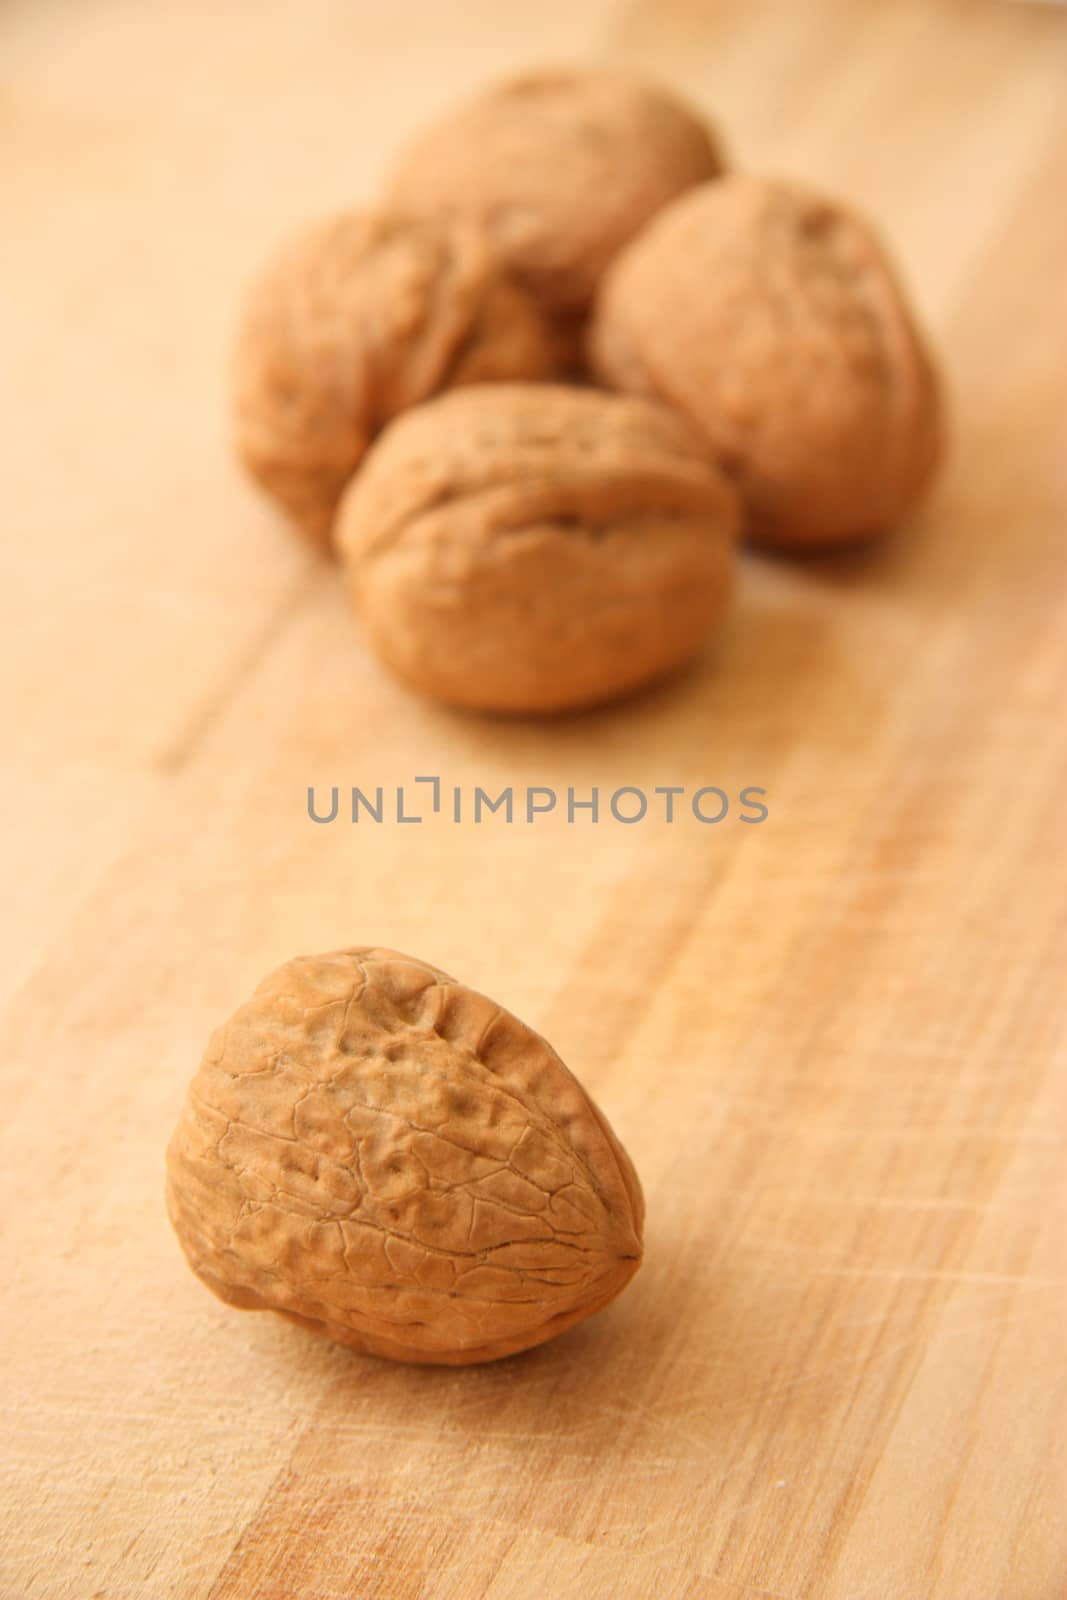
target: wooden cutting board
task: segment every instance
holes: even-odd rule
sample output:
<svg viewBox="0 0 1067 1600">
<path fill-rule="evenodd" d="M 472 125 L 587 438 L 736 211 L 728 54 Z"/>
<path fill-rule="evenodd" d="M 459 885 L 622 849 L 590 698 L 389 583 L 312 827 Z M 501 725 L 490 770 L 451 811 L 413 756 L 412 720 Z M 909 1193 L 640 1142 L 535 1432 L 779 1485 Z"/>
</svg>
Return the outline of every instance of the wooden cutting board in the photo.
<svg viewBox="0 0 1067 1600">
<path fill-rule="evenodd" d="M 4 282 L 5 762 L 3 1028 L 2 1600 L 415 1600 L 1047 1600 L 1067 1594 L 1064 1230 L 1067 666 L 1067 14 L 1025 5 L 677 0 L 342 4 L 10 0 L 0 17 Z M 611 61 L 658 72 L 720 118 L 738 162 L 817 181 L 875 211 L 944 350 L 953 396 L 953 455 L 923 512 L 883 548 L 802 563 L 748 558 L 733 621 L 693 673 L 628 705 L 552 725 L 464 719 L 411 699 L 371 661 L 334 573 L 298 545 L 230 465 L 224 371 L 239 284 L 289 223 L 370 195 L 397 140 L 487 72 L 559 57 Z M 647 1264 L 620 1302 L 589 1324 L 525 1357 L 470 1371 L 405 1369 L 354 1357 L 277 1320 L 223 1309 L 185 1269 L 161 1208 L 162 1151 L 205 1037 L 268 969 L 291 954 L 357 942 L 411 950 L 490 993 L 547 1034 L 603 1105 L 641 1170 L 648 1201 Z M 569 823 L 559 810 L 535 824 L 313 825 L 306 787 L 403 786 L 424 774 L 470 789 L 765 788 L 767 822 Z"/>
</svg>

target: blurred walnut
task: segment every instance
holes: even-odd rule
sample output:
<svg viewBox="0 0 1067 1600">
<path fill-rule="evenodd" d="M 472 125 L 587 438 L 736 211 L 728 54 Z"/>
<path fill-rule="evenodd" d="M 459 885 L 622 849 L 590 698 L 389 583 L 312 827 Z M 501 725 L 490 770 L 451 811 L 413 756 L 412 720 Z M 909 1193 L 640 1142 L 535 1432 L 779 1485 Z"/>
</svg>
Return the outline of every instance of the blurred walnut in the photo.
<svg viewBox="0 0 1067 1600">
<path fill-rule="evenodd" d="M 424 213 L 467 216 L 483 224 L 518 277 L 551 314 L 564 339 L 575 334 L 608 261 L 659 207 L 690 186 L 714 177 L 721 169 L 720 155 L 704 122 L 666 91 L 606 71 L 546 70 L 510 78 L 467 102 L 416 139 L 396 167 L 391 198 L 402 207 Z"/>
<path fill-rule="evenodd" d="M 669 206 L 619 255 L 602 284 L 590 331 L 591 360 L 598 377 L 616 387 L 669 401 L 701 433 L 743 489 L 752 538 L 784 546 L 817 546 L 877 532 L 901 516 L 927 482 L 939 454 L 941 431 L 940 391 L 934 368 L 881 246 L 866 224 L 840 206 L 791 184 L 735 176 L 695 189 Z"/>
<path fill-rule="evenodd" d="M 426 694 L 464 707 L 517 712 L 550 712 L 610 699 L 660 676 L 689 659 L 720 616 L 729 597 L 738 512 L 735 492 L 684 423 L 661 404 L 558 385 L 485 385 L 443 396 L 397 419 L 374 448 L 338 510 L 337 541 L 351 574 L 355 598 L 373 646 L 403 680 Z"/>
<path fill-rule="evenodd" d="M 236 446 L 249 471 L 313 538 L 327 544 L 336 501 L 372 438 L 399 411 L 449 386 L 510 377 L 537 379 L 552 375 L 554 359 L 544 325 L 529 296 L 506 275 L 482 232 L 469 223 L 368 214 L 347 214 L 301 232 L 276 254 L 251 290 L 235 353 Z"/>
<path fill-rule="evenodd" d="M 542 1342 L 606 1305 L 636 1273 L 642 1254 L 643 1200 L 633 1166 L 600 1112 L 548 1044 L 507 1011 L 424 963 L 386 950 L 360 948 L 290 961 L 267 978 L 210 1042 L 168 1150 L 167 1207 L 190 1266 L 221 1299 L 240 1308 L 274 1310 L 358 1350 L 407 1362 L 462 1364 L 505 1356 Z"/>
</svg>

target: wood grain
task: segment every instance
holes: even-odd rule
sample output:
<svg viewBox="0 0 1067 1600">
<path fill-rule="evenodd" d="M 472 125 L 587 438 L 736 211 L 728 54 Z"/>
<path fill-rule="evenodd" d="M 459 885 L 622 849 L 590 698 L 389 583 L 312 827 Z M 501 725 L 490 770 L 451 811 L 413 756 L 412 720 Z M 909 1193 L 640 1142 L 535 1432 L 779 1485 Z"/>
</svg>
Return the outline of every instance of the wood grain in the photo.
<svg viewBox="0 0 1067 1600">
<path fill-rule="evenodd" d="M 5 216 L 5 763 L 3 1024 L 3 1600 L 328 1600 L 616 1600 L 1052 1600 L 1067 1593 L 1065 1186 L 1067 446 L 1067 16 L 1052 9 L 990 3 L 703 0 L 568 3 L 218 6 L 20 0 L 0 18 Z M 367 655 L 333 573 L 302 550 L 238 478 L 227 453 L 224 372 L 236 293 L 263 248 L 294 220 L 371 193 L 394 141 L 491 70 L 552 56 L 613 60 L 660 73 L 720 117 L 738 161 L 818 181 L 876 211 L 944 348 L 953 391 L 953 454 L 923 512 L 884 548 L 799 564 L 750 558 L 733 621 L 694 672 L 623 707 L 551 725 L 462 719 L 412 700 Z M 647 1265 L 617 1306 L 553 1344 L 502 1364 L 460 1372 L 391 1368 L 215 1304 L 186 1271 L 162 1213 L 162 1150 L 207 1032 L 268 968 L 291 954 L 355 941 L 407 948 L 486 990 L 544 1032 L 601 1102 L 640 1167 L 649 1205 Z M 315 828 L 304 812 L 306 785 L 395 785 L 432 772 L 459 786 L 763 785 L 772 811 L 765 826 L 501 824 Z"/>
</svg>

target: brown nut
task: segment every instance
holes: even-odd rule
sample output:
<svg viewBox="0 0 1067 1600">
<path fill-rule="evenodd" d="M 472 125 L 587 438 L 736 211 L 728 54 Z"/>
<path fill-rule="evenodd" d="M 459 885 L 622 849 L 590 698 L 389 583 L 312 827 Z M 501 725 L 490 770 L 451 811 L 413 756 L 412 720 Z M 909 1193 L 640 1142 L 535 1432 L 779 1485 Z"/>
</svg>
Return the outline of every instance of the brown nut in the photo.
<svg viewBox="0 0 1067 1600">
<path fill-rule="evenodd" d="M 417 139 L 402 157 L 392 182 L 392 199 L 401 206 L 426 213 L 469 216 L 484 225 L 518 277 L 564 325 L 585 313 L 607 262 L 659 207 L 690 186 L 715 176 L 723 163 L 706 124 L 666 91 L 602 70 L 544 70 L 510 78 L 467 102 Z"/>
<path fill-rule="evenodd" d="M 374 448 L 338 510 L 337 539 L 370 640 L 382 658 L 405 682 L 434 698 L 465 707 L 514 712 L 552 712 L 608 700 L 663 675 L 691 657 L 729 600 L 738 512 L 736 493 L 683 422 L 659 404 L 562 385 L 482 385 L 439 398 L 396 419 Z"/>
<path fill-rule="evenodd" d="M 556 366 L 551 338 L 530 297 L 505 273 L 481 229 L 464 222 L 351 213 L 304 230 L 277 251 L 251 289 L 235 352 L 234 394 L 237 450 L 250 473 L 314 539 L 327 545 L 336 501 L 374 435 L 398 412 L 447 387 L 492 379 L 551 377 Z"/>
<path fill-rule="evenodd" d="M 642 1256 L 643 1199 L 634 1168 L 600 1112 L 546 1041 L 505 1010 L 425 963 L 382 949 L 358 948 L 290 961 L 276 971 L 214 1036 L 190 1091 L 167 1155 L 167 1210 L 192 1269 L 223 1301 L 246 1309 L 272 1309 L 360 1351 L 403 1361 L 459 1365 L 502 1357 L 538 1344 L 608 1304 L 636 1272 Z"/>
<path fill-rule="evenodd" d="M 603 382 L 670 402 L 694 425 L 737 479 L 746 501 L 749 533 L 758 541 L 784 546 L 817 546 L 879 532 L 903 514 L 927 482 L 939 454 L 942 427 L 939 386 L 932 362 L 880 244 L 865 223 L 839 205 L 791 184 L 736 175 L 694 190 L 669 206 L 621 253 L 604 279 L 590 330 L 591 365 Z"/>
</svg>

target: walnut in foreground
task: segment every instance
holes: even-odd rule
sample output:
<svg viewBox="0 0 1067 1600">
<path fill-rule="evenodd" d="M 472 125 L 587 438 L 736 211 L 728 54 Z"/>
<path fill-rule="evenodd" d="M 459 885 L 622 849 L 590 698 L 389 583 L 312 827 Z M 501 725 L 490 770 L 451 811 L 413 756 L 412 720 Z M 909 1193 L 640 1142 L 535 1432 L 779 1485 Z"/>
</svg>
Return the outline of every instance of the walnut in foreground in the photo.
<svg viewBox="0 0 1067 1600">
<path fill-rule="evenodd" d="M 615 260 L 602 284 L 590 331 L 590 359 L 599 379 L 618 388 L 667 400 L 699 431 L 736 478 L 746 502 L 749 535 L 760 542 L 787 547 L 819 546 L 880 532 L 904 514 L 928 481 L 939 454 L 942 430 L 940 392 L 932 361 L 881 246 L 866 224 L 843 207 L 793 184 L 732 176 L 693 190 L 665 208 Z"/>
<path fill-rule="evenodd" d="M 411 687 L 447 703 L 481 710 L 546 713 L 593 705 L 650 682 L 688 661 L 719 619 L 730 597 L 738 507 L 735 492 L 696 436 L 667 407 L 647 401 L 559 385 L 483 385 L 441 397 L 398 418 L 371 451 L 339 507 L 336 537 L 370 641 L 385 662 Z"/>
<path fill-rule="evenodd" d="M 565 328 L 585 316 L 600 276 L 611 259 L 657 209 L 689 187 L 717 176 L 723 164 L 715 140 L 703 120 L 669 92 L 611 71 L 561 68 L 522 73 L 483 90 L 417 137 L 398 162 L 391 188 L 392 203 L 425 214 L 469 217 L 487 228 L 498 251 L 557 324 Z"/>
<path fill-rule="evenodd" d="M 384 949 L 359 948 L 292 960 L 272 974 L 211 1040 L 167 1153 L 167 1205 L 172 1222 L 194 1273 L 224 1301 L 243 1308 L 271 1309 L 362 1352 L 404 1361 L 458 1365 L 504 1357 L 547 1340 L 610 1302 L 636 1272 L 642 1255 L 643 1199 L 633 1167 L 602 1115 L 548 1044 L 504 1009 L 424 963 Z"/>
<path fill-rule="evenodd" d="M 372 439 L 394 414 L 453 385 L 507 378 L 541 379 L 553 376 L 555 359 L 549 334 L 530 297 L 509 278 L 481 230 L 467 222 L 407 218 L 390 214 L 348 213 L 302 231 L 277 251 L 252 287 L 237 341 L 234 376 L 237 450 L 251 474 L 313 539 L 327 545 L 336 501 Z"/>
</svg>

